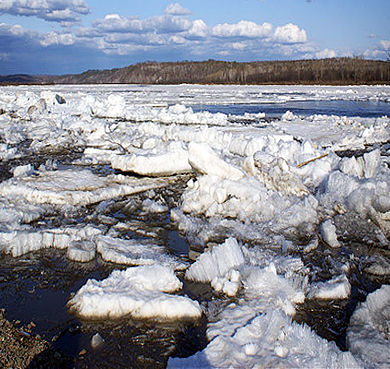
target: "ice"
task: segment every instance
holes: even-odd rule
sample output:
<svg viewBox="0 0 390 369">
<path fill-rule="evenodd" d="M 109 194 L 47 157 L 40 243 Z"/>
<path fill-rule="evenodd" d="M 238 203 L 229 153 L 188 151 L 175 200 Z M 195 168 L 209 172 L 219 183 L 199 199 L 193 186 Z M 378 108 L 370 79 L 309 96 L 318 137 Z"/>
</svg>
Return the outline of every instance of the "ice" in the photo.
<svg viewBox="0 0 390 369">
<path fill-rule="evenodd" d="M 31 175 L 34 171 L 34 167 L 30 164 L 26 164 L 28 165 L 19 166 L 15 168 L 14 167 L 13 173 L 14 177 L 18 177 L 27 175 Z"/>
<path fill-rule="evenodd" d="M 197 85 L 153 86 L 100 85 L 93 86 L 1 86 L 0 91 L 0 157 L 2 161 L 2 176 L 0 186 L 0 251 L 16 257 L 41 248 L 60 248 L 74 262 L 88 262 L 99 256 L 101 262 L 117 263 L 129 269 L 114 272 L 104 281 L 91 280 L 73 296 L 69 305 L 73 312 L 83 318 L 107 319 L 129 315 L 134 318 L 176 319 L 206 315 L 208 345 L 203 351 L 188 359 L 169 359 L 168 366 L 232 367 L 357 367 L 361 364 L 352 357 L 351 351 L 369 365 L 380 365 L 381 351 L 376 362 L 356 344 L 350 344 L 350 352 L 341 352 L 336 345 L 320 338 L 306 326 L 292 321 L 298 305 L 309 299 L 325 300 L 346 299 L 352 307 L 351 285 L 357 260 L 367 275 L 388 277 L 389 263 L 385 254 L 376 254 L 377 247 L 388 248 L 390 231 L 390 175 L 387 143 L 390 139 L 390 117 L 360 117 L 325 114 L 300 114 L 288 103 L 335 101 L 377 101 L 380 105 L 390 103 L 389 86 L 201 86 Z M 180 232 L 190 246 L 191 258 L 199 255 L 192 265 L 168 253 L 164 247 L 166 228 Z M 355 219 L 361 224 L 368 224 L 374 235 L 365 239 L 374 255 L 358 255 L 348 247 Z M 210 284 L 214 295 L 201 305 L 180 294 L 183 285 L 173 273 L 179 270 L 184 283 L 197 282 Z M 237 114 L 210 113 L 206 105 L 218 105 L 227 112 L 230 104 L 254 107 L 260 112 Z M 354 323 L 365 332 L 371 315 L 366 313 L 361 322 L 351 319 L 349 342 L 353 341 Z M 186 173 L 187 186 L 178 198 L 176 184 L 181 173 Z M 282 109 L 275 117 L 263 112 L 268 103 Z M 313 266 L 310 260 L 323 257 L 326 252 L 324 266 Z M 385 332 L 383 320 L 378 319 L 374 331 Z M 151 219 L 163 219 L 164 225 L 146 224 Z M 160 197 L 160 188 L 167 188 L 166 198 Z M 323 243 L 338 250 L 324 249 Z M 344 257 L 345 247 L 352 254 Z"/>
<path fill-rule="evenodd" d="M 350 353 L 345 353 L 339 350 L 334 343 L 330 343 L 320 338 L 307 327 L 293 323 L 284 313 L 277 310 L 273 311 L 261 312 L 248 316 L 245 310 L 239 307 L 232 306 L 225 309 L 226 313 L 222 318 L 227 326 L 232 319 L 240 319 L 241 324 L 231 332 L 221 332 L 215 336 L 208 346 L 202 351 L 187 359 L 169 359 L 167 368 L 176 368 L 189 367 L 193 368 L 228 367 L 251 367 L 266 368 L 275 367 L 294 368 L 298 367 L 313 368 L 319 367 L 334 368 L 357 368 L 362 367 L 353 357 Z M 227 314 L 235 316 L 230 318 Z"/>
<path fill-rule="evenodd" d="M 113 168 L 126 172 L 133 172 L 141 175 L 152 176 L 167 176 L 180 173 L 192 172 L 188 160 L 188 151 L 182 148 L 181 144 L 178 142 L 172 142 L 161 152 L 153 152 L 149 154 L 144 154 L 138 155 L 134 154 L 126 155 L 117 155 L 111 157 L 111 164 Z"/>
<path fill-rule="evenodd" d="M 88 262 L 94 259 L 96 255 L 96 244 L 92 241 L 72 241 L 69 246 L 67 250 L 67 255 L 68 259 L 75 261 L 84 262 Z"/>
<path fill-rule="evenodd" d="M 351 176 L 356 176 L 360 178 L 370 178 L 375 177 L 379 170 L 380 166 L 380 150 L 378 149 L 365 154 L 361 157 L 357 158 L 354 157 L 350 158 L 344 158 L 340 165 L 341 171 Z"/>
<path fill-rule="evenodd" d="M 334 248 L 338 247 L 342 246 L 341 245 L 337 238 L 336 229 L 331 219 L 327 220 L 321 224 L 320 229 L 321 235 L 324 241 L 330 246 Z"/>
<path fill-rule="evenodd" d="M 351 352 L 362 359 L 368 367 L 388 368 L 390 364 L 390 322 L 390 285 L 384 285 L 380 288 L 367 296 L 367 300 L 359 305 L 356 309 L 351 318 L 347 333 L 347 343 Z"/>
<path fill-rule="evenodd" d="M 147 199 L 142 202 L 143 210 L 149 213 L 164 213 L 169 211 L 169 208 L 165 205 L 155 201 L 148 199 Z"/>
<path fill-rule="evenodd" d="M 97 333 L 93 335 L 91 341 L 91 347 L 94 349 L 96 349 L 101 346 L 104 342 L 104 340 L 99 333 Z"/>
<path fill-rule="evenodd" d="M 309 192 L 302 182 L 300 177 L 296 174 L 292 172 L 290 166 L 284 158 L 275 156 L 262 152 L 257 152 L 253 157 L 253 162 L 247 161 L 245 164 L 251 174 L 257 176 L 266 187 L 273 190 L 280 191 L 286 194 L 292 194 L 298 196 L 308 195 Z"/>
<path fill-rule="evenodd" d="M 228 272 L 233 268 L 238 267 L 244 263 L 244 258 L 240 247 L 235 239 L 229 238 L 221 245 L 214 247 L 211 252 L 204 252 L 195 263 L 190 266 L 186 273 L 186 278 L 199 282 L 211 282 L 216 277 L 225 277 Z"/>
<path fill-rule="evenodd" d="M 175 269 L 186 269 L 186 264 L 167 254 L 163 247 L 156 245 L 155 242 L 146 240 L 127 240 L 107 235 L 102 235 L 96 238 L 97 252 L 101 254 L 102 258 L 107 261 L 119 264 L 130 265 L 151 265 L 157 262 L 162 265 L 170 266 Z"/>
<path fill-rule="evenodd" d="M 183 319 L 187 318 L 196 319 L 200 318 L 202 311 L 198 303 L 186 297 L 172 294 L 181 290 L 182 284 L 170 268 L 154 264 L 146 266 L 132 267 L 122 271 L 115 270 L 108 278 L 101 281 L 90 279 L 76 294 L 68 303 L 68 308 L 74 313 L 83 318 L 96 319 L 108 318 L 113 319 L 128 315 L 137 319 Z"/>
<path fill-rule="evenodd" d="M 211 148 L 208 144 L 204 143 L 199 143 L 191 142 L 188 148 L 189 162 L 193 169 L 199 173 L 204 174 L 208 174 L 217 176 L 221 178 L 234 180 L 238 180 L 244 177 L 244 173 L 240 169 L 228 164 L 228 163 L 219 157 Z"/>
<path fill-rule="evenodd" d="M 374 256 L 369 259 L 370 265 L 368 266 L 364 269 L 367 273 L 379 276 L 385 276 L 390 275 L 390 262 L 384 257 L 378 256 Z"/>
<path fill-rule="evenodd" d="M 95 203 L 109 199 L 128 195 L 163 186 L 164 182 L 158 179 L 145 181 L 119 175 L 111 175 L 104 177 L 93 174 L 91 170 L 83 169 L 79 169 L 73 170 L 69 169 L 67 170 L 49 171 L 41 172 L 36 176 L 32 176 L 17 178 L 13 178 L 0 184 L 0 194 L 5 197 L 16 199 L 21 198 L 33 204 L 43 204 L 83 206 Z"/>
<path fill-rule="evenodd" d="M 264 300 L 259 290 L 257 299 L 252 295 L 249 301 L 238 304 L 233 303 L 227 306 L 220 314 L 216 323 L 209 323 L 207 334 L 210 342 L 204 350 L 187 359 L 169 359 L 168 368 L 175 367 L 259 367 L 263 368 L 276 367 L 316 367 L 339 368 L 363 367 L 353 357 L 350 353 L 345 353 L 338 349 L 336 345 L 320 338 L 306 326 L 293 323 L 290 317 L 280 308 L 272 304 L 266 305 L 270 300 Z M 269 272 L 275 276 L 274 272 Z"/>
<path fill-rule="evenodd" d="M 15 257 L 44 248 L 49 248 L 66 249 L 71 245 L 70 257 L 80 261 L 86 261 L 91 260 L 91 253 L 94 253 L 94 249 L 91 250 L 92 245 L 89 241 L 102 232 L 100 229 L 90 225 L 85 226 L 65 227 L 52 229 L 40 230 L 29 229 L 25 230 L 17 230 L 4 232 L 0 232 L 0 250 L 11 254 Z M 76 243 L 74 241 L 81 241 Z"/>
<path fill-rule="evenodd" d="M 307 296 L 310 299 L 329 300 L 346 299 L 350 296 L 351 290 L 351 286 L 346 275 L 345 274 L 335 277 L 328 281 L 324 282 L 319 282 L 315 283 L 310 286 L 310 290 Z"/>
</svg>

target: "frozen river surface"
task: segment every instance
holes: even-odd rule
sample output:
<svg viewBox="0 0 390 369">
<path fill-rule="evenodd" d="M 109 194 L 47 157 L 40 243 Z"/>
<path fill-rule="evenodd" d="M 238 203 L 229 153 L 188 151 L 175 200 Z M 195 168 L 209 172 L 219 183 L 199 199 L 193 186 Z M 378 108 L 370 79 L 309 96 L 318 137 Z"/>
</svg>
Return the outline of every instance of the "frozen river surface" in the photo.
<svg viewBox="0 0 390 369">
<path fill-rule="evenodd" d="M 0 308 L 6 309 L 6 318 L 36 325 L 35 331 L 67 354 L 76 367 L 338 367 L 390 367 L 390 160 L 390 86 L 335 87 L 321 86 L 154 86 L 114 85 L 110 86 L 12 86 L 0 88 Z"/>
</svg>

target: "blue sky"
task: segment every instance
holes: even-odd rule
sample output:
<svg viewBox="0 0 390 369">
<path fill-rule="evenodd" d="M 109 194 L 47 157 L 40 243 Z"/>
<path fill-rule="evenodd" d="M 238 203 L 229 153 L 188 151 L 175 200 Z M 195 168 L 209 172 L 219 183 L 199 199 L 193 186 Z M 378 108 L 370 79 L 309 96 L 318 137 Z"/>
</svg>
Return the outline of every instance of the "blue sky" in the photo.
<svg viewBox="0 0 390 369">
<path fill-rule="evenodd" d="M 214 59 L 236 61 L 307 59 L 341 56 L 363 56 L 369 59 L 387 60 L 390 50 L 390 0 L 194 0 L 168 1 L 146 0 L 140 1 L 112 0 L 107 1 L 87 0 L 0 0 L 0 75 L 21 73 L 38 74 L 54 74 L 77 73 L 90 69 L 116 68 L 148 60 L 169 61 Z"/>
</svg>

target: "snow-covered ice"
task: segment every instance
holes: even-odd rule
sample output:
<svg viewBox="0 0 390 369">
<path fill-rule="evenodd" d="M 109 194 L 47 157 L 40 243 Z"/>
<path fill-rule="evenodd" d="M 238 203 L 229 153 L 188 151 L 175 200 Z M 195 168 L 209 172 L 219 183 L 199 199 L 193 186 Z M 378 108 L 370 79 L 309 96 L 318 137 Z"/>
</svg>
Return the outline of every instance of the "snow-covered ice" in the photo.
<svg viewBox="0 0 390 369">
<path fill-rule="evenodd" d="M 45 248 L 62 249 L 73 262 L 86 263 L 96 259 L 119 266 L 104 280 L 89 279 L 68 302 L 69 309 L 81 318 L 106 319 L 128 316 L 139 319 L 199 319 L 203 313 L 207 319 L 207 348 L 188 358 L 169 359 L 169 367 L 327 367 L 387 366 L 388 336 L 386 323 L 387 286 L 371 294 L 352 316 L 348 332 L 348 351 L 344 352 L 305 325 L 294 321 L 296 310 L 307 302 L 324 304 L 354 298 L 351 291 L 359 273 L 385 278 L 389 276 L 390 194 L 390 162 L 388 158 L 390 135 L 390 86 L 384 86 L 150 86 L 102 86 L 1 86 L 0 91 L 0 157 L 2 164 L 0 191 L 0 252 L 16 257 Z M 289 103 L 368 102 L 385 113 L 362 116 L 317 113 L 314 108 L 307 114 L 289 108 Z M 159 237 L 167 223 L 185 238 L 197 258 L 193 263 L 163 246 L 169 236 Z M 196 298 L 182 295 L 183 284 L 208 284 L 213 292 L 213 300 L 197 303 Z M 369 244 L 373 255 L 355 251 L 354 244 Z M 179 196 L 174 188 L 184 177 L 187 183 Z M 240 105 L 243 111 L 235 115 L 229 112 L 229 105 Z M 271 105 L 281 109 L 276 115 L 262 112 Z M 164 225 L 147 224 L 153 219 L 163 219 Z M 365 233 L 355 224 L 365 224 L 370 231 Z"/>
<path fill-rule="evenodd" d="M 181 290 L 182 284 L 170 268 L 156 265 L 131 267 L 123 271 L 115 271 L 106 279 L 102 281 L 90 280 L 84 285 L 68 303 L 70 310 L 82 317 L 89 318 L 118 318 L 127 315 L 139 319 L 169 319 L 200 318 L 202 311 L 198 303 L 186 297 L 172 294 Z"/>
</svg>

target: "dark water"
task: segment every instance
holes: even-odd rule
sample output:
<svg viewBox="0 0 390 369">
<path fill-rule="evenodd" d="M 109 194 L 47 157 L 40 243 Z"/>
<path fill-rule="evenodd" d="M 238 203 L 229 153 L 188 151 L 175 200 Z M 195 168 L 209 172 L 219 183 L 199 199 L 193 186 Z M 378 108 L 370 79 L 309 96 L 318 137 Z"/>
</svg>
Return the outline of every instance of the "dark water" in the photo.
<svg viewBox="0 0 390 369">
<path fill-rule="evenodd" d="M 267 117 L 279 117 L 288 110 L 297 115 L 307 116 L 317 114 L 336 115 L 340 116 L 372 118 L 381 117 L 386 115 L 390 116 L 390 103 L 371 101 L 345 101 L 341 100 L 317 101 L 308 101 L 291 101 L 284 103 L 271 104 L 267 103 L 261 104 L 249 104 L 221 105 L 193 105 L 194 112 L 204 111 L 208 111 L 212 113 L 221 113 L 235 115 L 265 113 Z"/>
</svg>

